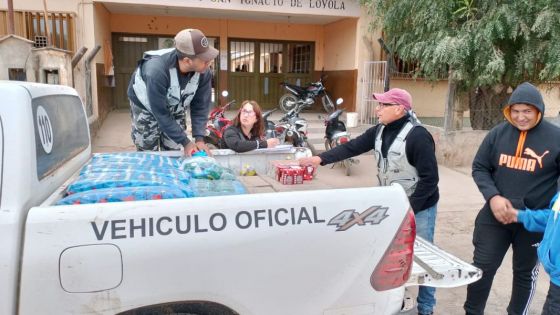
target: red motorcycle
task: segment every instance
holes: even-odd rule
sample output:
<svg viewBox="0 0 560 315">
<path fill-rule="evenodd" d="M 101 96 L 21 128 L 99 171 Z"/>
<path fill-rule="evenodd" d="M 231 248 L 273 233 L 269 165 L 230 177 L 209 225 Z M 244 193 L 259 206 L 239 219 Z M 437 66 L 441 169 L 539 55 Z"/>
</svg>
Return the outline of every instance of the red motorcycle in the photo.
<svg viewBox="0 0 560 315">
<path fill-rule="evenodd" d="M 236 102 L 234 99 L 223 106 L 214 108 L 210 113 L 208 121 L 206 130 L 206 134 L 204 138 L 205 143 L 212 149 L 219 149 L 224 130 L 233 123 L 232 121 L 225 116 L 225 112 L 230 106 Z"/>
</svg>

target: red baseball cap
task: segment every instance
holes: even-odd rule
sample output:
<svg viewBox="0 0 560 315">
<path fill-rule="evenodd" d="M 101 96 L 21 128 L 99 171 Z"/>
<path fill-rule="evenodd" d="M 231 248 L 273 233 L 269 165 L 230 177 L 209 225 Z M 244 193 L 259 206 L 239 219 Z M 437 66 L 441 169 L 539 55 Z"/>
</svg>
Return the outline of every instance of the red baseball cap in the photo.
<svg viewBox="0 0 560 315">
<path fill-rule="evenodd" d="M 394 104 L 398 104 L 403 106 L 407 111 L 412 109 L 412 98 L 410 94 L 405 90 L 397 88 L 394 88 L 384 93 L 373 93 L 373 99 L 381 103 Z"/>
</svg>

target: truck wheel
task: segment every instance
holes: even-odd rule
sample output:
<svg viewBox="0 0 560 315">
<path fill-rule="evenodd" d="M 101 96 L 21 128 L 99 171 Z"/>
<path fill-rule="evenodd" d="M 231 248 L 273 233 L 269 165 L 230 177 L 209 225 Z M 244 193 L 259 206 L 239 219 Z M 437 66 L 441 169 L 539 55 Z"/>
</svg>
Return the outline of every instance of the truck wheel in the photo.
<svg viewBox="0 0 560 315">
<path fill-rule="evenodd" d="M 217 303 L 201 301 L 203 302 L 180 302 L 165 304 L 149 306 L 127 311 L 117 314 L 118 315 L 164 315 L 173 314 L 196 315 L 239 315 L 238 313 L 223 305 Z"/>
<path fill-rule="evenodd" d="M 298 99 L 293 94 L 287 93 L 280 97 L 279 104 L 279 106 L 283 112 L 288 112 L 296 106 L 297 104 Z"/>
</svg>

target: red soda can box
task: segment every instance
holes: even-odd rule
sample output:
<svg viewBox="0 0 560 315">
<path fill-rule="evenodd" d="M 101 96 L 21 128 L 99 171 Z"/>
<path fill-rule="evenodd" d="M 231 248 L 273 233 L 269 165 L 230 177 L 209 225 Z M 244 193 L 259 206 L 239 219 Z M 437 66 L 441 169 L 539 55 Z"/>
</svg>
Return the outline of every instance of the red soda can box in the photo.
<svg viewBox="0 0 560 315">
<path fill-rule="evenodd" d="M 303 180 L 312 180 L 315 171 L 315 167 L 310 165 L 303 167 Z"/>
<path fill-rule="evenodd" d="M 282 178 L 281 183 L 285 185 L 291 185 L 295 184 L 295 177 L 294 170 L 288 167 L 289 168 L 286 168 L 282 169 Z"/>
<path fill-rule="evenodd" d="M 295 166 L 297 167 L 293 167 L 294 179 L 294 184 L 303 184 L 304 176 L 304 169 L 300 166 Z"/>
</svg>

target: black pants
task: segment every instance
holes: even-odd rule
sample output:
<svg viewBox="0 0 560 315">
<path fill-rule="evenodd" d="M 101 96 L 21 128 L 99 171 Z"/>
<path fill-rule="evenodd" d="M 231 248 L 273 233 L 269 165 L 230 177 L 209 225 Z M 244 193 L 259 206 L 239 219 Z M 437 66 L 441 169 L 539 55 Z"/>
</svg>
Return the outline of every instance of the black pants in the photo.
<svg viewBox="0 0 560 315">
<path fill-rule="evenodd" d="M 543 307 L 542 315 L 555 315 L 560 314 L 560 287 L 551 282 L 550 281 L 550 285 L 549 289 L 545 303 Z"/>
<path fill-rule="evenodd" d="M 511 315 L 519 315 L 526 314 L 534 293 L 538 271 L 536 244 L 542 239 L 542 233 L 533 233 L 525 230 L 523 226 L 517 223 L 504 225 L 495 220 L 491 213 L 483 213 L 490 210 L 482 210 L 477 217 L 473 234 L 474 255 L 473 264 L 484 272 L 480 280 L 469 285 L 467 291 L 467 298 L 463 307 L 467 314 L 479 315 L 483 314 L 495 274 L 500 266 L 507 251 L 511 245 L 513 249 L 513 284 L 510 301 L 506 311 Z"/>
</svg>

